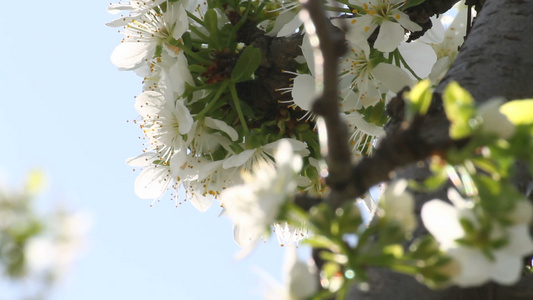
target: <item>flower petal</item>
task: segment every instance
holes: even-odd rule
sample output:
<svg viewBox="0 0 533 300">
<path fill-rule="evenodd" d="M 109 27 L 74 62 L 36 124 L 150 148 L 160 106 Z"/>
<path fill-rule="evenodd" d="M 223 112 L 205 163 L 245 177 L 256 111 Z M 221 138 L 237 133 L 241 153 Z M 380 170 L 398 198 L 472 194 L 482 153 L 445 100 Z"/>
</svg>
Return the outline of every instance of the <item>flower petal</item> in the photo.
<svg viewBox="0 0 533 300">
<path fill-rule="evenodd" d="M 495 260 L 493 263 L 493 269 L 491 273 L 491 276 L 494 281 L 500 284 L 507 285 L 511 285 L 515 283 L 519 280 L 521 276 L 522 264 L 522 257 L 513 255 L 506 252 L 501 251 L 497 251 L 493 254 L 495 255 Z"/>
<path fill-rule="evenodd" d="M 422 27 L 414 22 L 410 20 L 409 16 L 399 10 L 394 10 L 394 14 L 396 21 L 409 31 L 418 31 L 422 30 Z"/>
<path fill-rule="evenodd" d="M 251 149 L 249 150 L 245 150 L 237 155 L 233 155 L 225 160 L 223 164 L 223 168 L 226 169 L 233 167 L 237 167 L 242 165 L 246 163 L 253 155 L 255 153 L 256 149 Z"/>
<path fill-rule="evenodd" d="M 307 74 L 300 74 L 294 78 L 293 84 L 292 95 L 294 103 L 304 110 L 310 111 L 313 103 L 316 98 L 316 92 L 315 79 L 311 75 Z"/>
<path fill-rule="evenodd" d="M 421 217 L 425 227 L 435 238 L 440 243 L 442 248 L 445 250 L 455 245 L 455 240 L 464 236 L 464 231 L 458 220 L 458 211 L 451 205 L 441 200 L 435 199 L 424 204 L 421 211 Z"/>
<path fill-rule="evenodd" d="M 414 83 L 412 79 L 408 75 L 405 71 L 398 67 L 390 64 L 384 63 L 379 63 L 372 71 L 372 73 L 377 80 L 381 82 L 384 86 L 392 92 L 396 93 L 406 86 L 412 86 Z"/>
<path fill-rule="evenodd" d="M 205 125 L 208 127 L 213 129 L 222 131 L 228 135 L 232 140 L 232 141 L 236 141 L 238 138 L 238 134 L 236 130 L 228 125 L 227 123 L 221 120 L 215 119 L 208 117 L 207 116 L 204 120 Z"/>
<path fill-rule="evenodd" d="M 137 178 L 134 185 L 134 190 L 137 196 L 142 199 L 157 199 L 161 197 L 165 192 L 168 188 L 171 182 L 169 175 L 169 168 L 162 165 L 155 165 L 146 168 Z"/>
<path fill-rule="evenodd" d="M 379 31 L 378 36 L 375 42 L 374 47 L 381 52 L 386 52 L 386 53 L 394 51 L 398 46 L 404 39 L 404 30 L 400 24 L 393 22 L 388 21 L 384 21 L 381 25 Z"/>
<path fill-rule="evenodd" d="M 418 42 L 412 42 L 410 43 L 404 43 L 400 44 L 398 48 L 402 56 L 405 60 L 409 67 L 415 72 L 418 77 L 423 78 L 427 77 L 430 74 L 432 66 L 434 65 L 437 60 L 437 56 L 432 47 L 426 44 Z"/>
<path fill-rule="evenodd" d="M 132 70 L 138 67 L 145 62 L 145 59 L 151 58 L 155 52 L 155 43 L 139 42 L 123 42 L 115 48 L 111 56 L 111 62 L 122 70 Z"/>
</svg>

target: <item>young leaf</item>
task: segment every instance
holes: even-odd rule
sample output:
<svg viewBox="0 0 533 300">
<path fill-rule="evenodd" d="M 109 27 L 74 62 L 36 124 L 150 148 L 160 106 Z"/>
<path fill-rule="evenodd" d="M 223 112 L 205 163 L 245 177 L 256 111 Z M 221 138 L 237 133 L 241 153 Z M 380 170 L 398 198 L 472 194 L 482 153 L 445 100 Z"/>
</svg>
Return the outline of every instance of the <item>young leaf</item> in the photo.
<svg viewBox="0 0 533 300">
<path fill-rule="evenodd" d="M 246 47 L 240 56 L 233 70 L 231 76 L 232 81 L 236 83 L 244 81 L 249 80 L 252 75 L 258 67 L 260 63 L 261 59 L 261 51 L 257 48 L 250 46 Z"/>
<path fill-rule="evenodd" d="M 469 136 L 473 130 L 470 124 L 470 120 L 474 117 L 475 112 L 474 101 L 471 95 L 465 89 L 461 88 L 457 82 L 451 82 L 444 90 L 442 97 L 446 114 L 451 123 L 450 128 L 450 136 L 454 139 L 460 139 Z"/>
<path fill-rule="evenodd" d="M 410 91 L 409 96 L 410 101 L 408 106 L 407 117 L 408 119 L 412 119 L 415 114 L 425 115 L 431 103 L 432 97 L 431 86 L 431 82 L 428 80 L 421 81 Z"/>
<path fill-rule="evenodd" d="M 524 100 L 516 100 L 508 102 L 504 104 L 500 107 L 500 112 L 505 115 L 513 124 L 518 125 L 527 125 L 533 123 L 533 99 L 528 99 Z"/>
</svg>

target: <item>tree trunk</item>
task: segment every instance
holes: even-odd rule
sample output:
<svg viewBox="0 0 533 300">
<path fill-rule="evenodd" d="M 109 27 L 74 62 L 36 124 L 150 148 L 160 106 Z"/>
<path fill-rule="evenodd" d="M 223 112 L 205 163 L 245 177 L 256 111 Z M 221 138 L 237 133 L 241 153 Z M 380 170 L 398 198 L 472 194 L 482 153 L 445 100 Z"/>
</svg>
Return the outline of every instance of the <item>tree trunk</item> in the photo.
<svg viewBox="0 0 533 300">
<path fill-rule="evenodd" d="M 533 98 L 533 0 L 486 0 L 460 52 L 446 76 L 438 87 L 436 92 L 441 92 L 446 84 L 453 80 L 469 91 L 479 104 L 493 97 L 504 97 L 509 100 L 528 98 Z M 352 289 L 349 299 L 365 300 L 440 299 L 469 300 L 478 300 L 498 299 L 502 300 L 533 299 L 533 276 L 525 276 L 515 286 L 502 286 L 491 282 L 480 287 L 466 288 L 451 287 L 443 290 L 432 290 L 417 282 L 413 277 L 378 268 L 368 269 L 370 287 L 368 291 L 363 291 L 356 288 Z M 399 177 L 421 179 L 427 175 L 427 170 L 414 165 L 398 172 Z M 423 203 L 429 199 L 438 198 L 445 199 L 445 188 L 431 194 L 415 194 L 418 214 Z M 530 175 L 526 174 L 521 178 L 517 178 L 518 181 L 529 181 Z M 424 234 L 424 228 L 419 228 L 415 234 Z M 435 128 L 435 132 L 442 132 L 442 128 Z"/>
</svg>

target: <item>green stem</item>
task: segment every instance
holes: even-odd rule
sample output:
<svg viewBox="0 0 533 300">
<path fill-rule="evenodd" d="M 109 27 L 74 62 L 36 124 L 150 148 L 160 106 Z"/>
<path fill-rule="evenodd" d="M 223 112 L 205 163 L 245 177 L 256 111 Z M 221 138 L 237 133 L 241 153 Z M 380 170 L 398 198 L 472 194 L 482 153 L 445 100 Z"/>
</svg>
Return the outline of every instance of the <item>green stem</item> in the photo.
<svg viewBox="0 0 533 300">
<path fill-rule="evenodd" d="M 214 107 L 220 97 L 227 87 L 230 82 L 231 81 L 227 80 L 222 83 L 213 97 L 209 102 L 207 106 L 194 117 L 198 119 L 202 117 L 208 112 L 209 112 L 212 107 Z"/>
<path fill-rule="evenodd" d="M 202 39 L 203 39 L 203 42 L 206 42 L 212 40 L 211 38 L 207 36 L 196 28 L 196 27 L 191 26 L 188 28 L 192 31 L 191 32 L 197 35 Z"/>
<path fill-rule="evenodd" d="M 266 1 L 262 1 L 256 9 L 256 14 L 258 14 L 263 10 L 266 5 Z"/>
<path fill-rule="evenodd" d="M 195 59 L 199 62 L 206 65 L 210 65 L 211 63 L 211 61 L 204 58 L 199 55 L 198 54 L 187 47 L 182 43 L 178 42 L 178 44 L 177 46 L 181 49 L 189 56 Z"/>
<path fill-rule="evenodd" d="M 199 24 L 203 26 L 204 26 L 204 23 L 202 19 L 201 21 L 201 19 L 197 17 L 193 14 L 191 12 L 187 11 L 187 13 L 188 17 L 192 19 L 198 23 Z"/>
<path fill-rule="evenodd" d="M 240 20 L 238 22 L 234 27 L 232 30 L 234 34 L 237 33 L 237 32 L 240 28 L 245 22 L 247 19 L 247 17 L 251 8 L 251 1 L 248 1 L 248 4 L 246 9 Z"/>
<path fill-rule="evenodd" d="M 241 123 L 246 134 L 248 134 L 249 130 L 246 122 L 244 118 L 240 104 L 240 100 L 239 100 L 235 85 L 236 84 L 232 82 L 230 86 L 230 90 L 234 104 L 238 114 L 239 119 Z"/>
</svg>

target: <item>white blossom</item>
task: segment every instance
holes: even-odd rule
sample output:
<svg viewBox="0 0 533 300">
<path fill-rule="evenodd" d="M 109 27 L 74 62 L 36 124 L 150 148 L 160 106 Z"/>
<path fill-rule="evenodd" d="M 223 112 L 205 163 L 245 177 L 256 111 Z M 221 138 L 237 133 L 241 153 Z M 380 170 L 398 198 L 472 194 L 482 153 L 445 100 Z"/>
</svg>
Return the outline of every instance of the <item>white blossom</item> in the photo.
<svg viewBox="0 0 533 300">
<path fill-rule="evenodd" d="M 183 137 L 190 132 L 193 124 L 193 119 L 188 109 L 184 104 L 184 100 L 180 99 L 175 100 L 171 99 L 165 99 L 164 95 L 160 92 L 152 91 L 146 91 L 137 96 L 135 106 L 142 119 L 140 126 L 148 140 L 149 144 L 149 149 L 153 149 L 160 154 L 163 160 L 168 162 L 171 156 L 177 151 L 186 147 L 186 142 Z"/>
<path fill-rule="evenodd" d="M 318 290 L 318 285 L 316 271 L 314 267 L 298 259 L 297 252 L 295 247 L 287 247 L 284 260 L 283 273 L 283 284 L 276 282 L 269 284 L 265 298 L 267 300 L 302 300 L 307 299 L 315 294 Z"/>
<path fill-rule="evenodd" d="M 374 148 L 374 144 L 378 138 L 384 134 L 384 131 L 382 127 L 368 122 L 364 119 L 364 116 L 356 111 L 351 112 L 343 115 L 346 122 L 350 131 L 350 137 L 349 141 L 352 148 L 353 153 L 358 157 L 362 155 L 370 155 Z"/>
<path fill-rule="evenodd" d="M 351 23 L 349 35 L 362 35 L 367 38 L 379 27 L 379 31 L 374 47 L 381 52 L 390 52 L 396 49 L 400 43 L 404 40 L 404 28 L 411 31 L 418 31 L 422 29 L 419 25 L 411 21 L 407 15 L 399 9 L 406 2 L 402 0 L 354 0 L 349 2 L 363 8 L 365 14 L 361 16 L 351 19 Z"/>
<path fill-rule="evenodd" d="M 417 223 L 414 213 L 414 198 L 411 193 L 406 190 L 408 184 L 407 180 L 402 179 L 393 182 L 386 187 L 379 201 L 379 205 L 382 209 L 382 213 L 384 213 L 384 217 L 388 220 L 394 221 L 403 227 L 405 231 L 410 232 L 416 229 Z"/>
<path fill-rule="evenodd" d="M 165 44 L 168 51 L 176 51 L 168 47 L 170 39 L 179 40 L 188 27 L 188 18 L 185 10 L 183 6 L 180 2 L 167 2 L 167 10 L 162 13 L 150 8 L 148 11 L 137 18 L 125 20 L 129 23 L 125 25 L 123 33 L 125 36 L 120 45 L 116 47 L 111 56 L 111 61 L 122 70 L 133 70 L 139 68 L 142 64 L 146 64 L 154 56 L 157 47 Z"/>
<path fill-rule="evenodd" d="M 245 252 L 250 251 L 278 216 L 280 207 L 284 204 L 288 197 L 293 195 L 297 191 L 296 177 L 302 166 L 302 160 L 300 156 L 293 153 L 291 145 L 287 140 L 283 140 L 279 145 L 275 154 L 275 167 L 261 159 L 258 164 L 253 173 L 245 172 L 242 173 L 244 184 L 231 187 L 223 191 L 221 195 L 221 201 L 224 208 L 224 213 L 230 217 L 235 225 L 239 227 L 239 230 L 245 230 L 251 239 Z"/>
<path fill-rule="evenodd" d="M 467 10 L 464 9 L 459 11 L 453 21 L 444 33 L 444 39 L 439 43 L 433 43 L 431 44 L 437 56 L 437 62 L 435 63 L 429 76 L 433 83 L 437 83 L 440 81 L 447 71 L 457 55 L 459 48 L 463 42 L 466 35 L 466 24 L 467 20 L 466 16 Z M 443 22 L 443 19 L 439 17 L 439 21 Z"/>
<path fill-rule="evenodd" d="M 341 72 L 340 90 L 350 89 L 348 90 L 356 89 L 357 92 L 356 109 L 361 105 L 365 107 L 375 105 L 382 97 L 382 93 L 386 93 L 389 90 L 396 93 L 406 86 L 412 86 L 414 82 L 405 71 L 398 67 L 387 63 L 380 63 L 376 64 L 369 59 L 370 49 L 367 43 L 355 43 L 350 40 L 349 51 L 342 59 L 340 68 Z M 348 92 L 347 96 L 351 95 Z"/>
<path fill-rule="evenodd" d="M 450 189 L 447 194 L 453 205 L 438 199 L 431 200 L 423 205 L 421 215 L 424 225 L 439 243 L 441 249 L 460 264 L 460 272 L 451 278 L 451 282 L 463 287 L 476 286 L 493 279 L 497 283 L 509 285 L 515 283 L 519 280 L 523 265 L 523 256 L 533 252 L 533 241 L 530 235 L 527 223 L 523 223 L 507 226 L 495 223 L 489 236 L 490 240 L 496 240 L 506 237 L 509 241 L 503 246 L 491 250 L 492 257 L 487 256 L 482 249 L 472 246 L 460 244 L 457 240 L 466 236 L 466 232 L 458 220 L 463 219 L 469 220 L 475 227 L 479 227 L 479 222 L 472 209 L 472 204 L 460 196 L 456 190 Z"/>
</svg>

